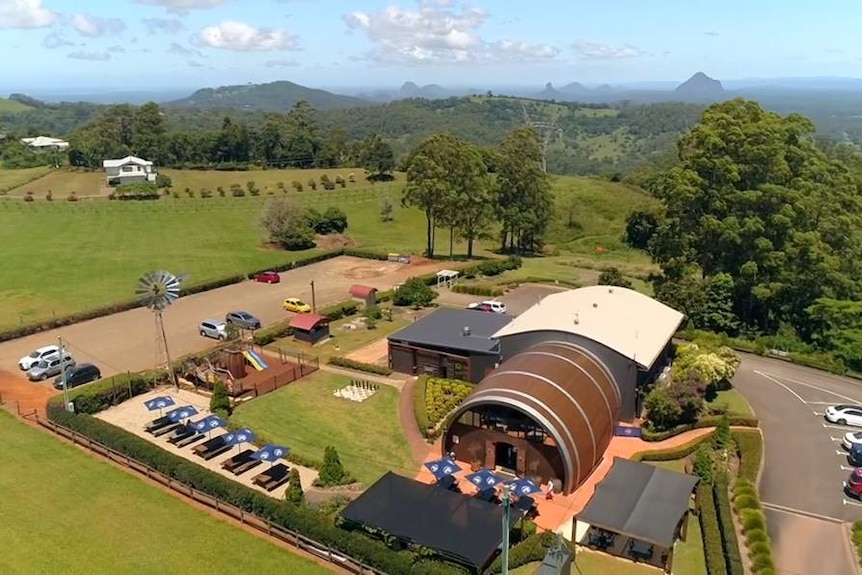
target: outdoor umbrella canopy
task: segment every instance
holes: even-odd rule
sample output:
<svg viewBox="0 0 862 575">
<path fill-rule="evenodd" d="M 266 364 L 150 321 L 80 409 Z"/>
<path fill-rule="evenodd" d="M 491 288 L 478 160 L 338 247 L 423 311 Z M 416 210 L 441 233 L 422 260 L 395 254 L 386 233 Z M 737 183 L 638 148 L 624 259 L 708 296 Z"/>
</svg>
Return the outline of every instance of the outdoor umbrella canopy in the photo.
<svg viewBox="0 0 862 575">
<path fill-rule="evenodd" d="M 458 472 L 462 470 L 454 461 L 447 457 L 445 457 L 438 460 L 427 462 L 424 465 L 434 476 L 438 480 Z"/>
<path fill-rule="evenodd" d="M 195 431 L 202 433 L 204 432 L 209 433 L 218 428 L 227 426 L 227 422 L 218 416 L 216 415 L 210 415 L 196 422 L 191 422 L 190 425 Z"/>
<path fill-rule="evenodd" d="M 481 491 L 483 490 L 492 488 L 505 481 L 490 470 L 486 468 L 483 468 L 478 471 L 470 474 L 466 476 L 466 479 Z"/>
<path fill-rule="evenodd" d="M 198 414 L 198 410 L 193 406 L 186 406 L 177 408 L 167 413 L 167 417 L 175 422 L 186 419 Z"/>
<path fill-rule="evenodd" d="M 531 480 L 524 478 L 518 478 L 507 483 L 508 487 L 510 488 L 513 495 L 520 496 L 527 496 L 541 492 L 541 489 Z"/>
<path fill-rule="evenodd" d="M 168 396 L 161 396 L 145 401 L 144 403 L 146 407 L 149 411 L 159 410 L 160 413 L 165 408 L 175 405 L 175 401 L 172 397 Z"/>
<path fill-rule="evenodd" d="M 289 453 L 290 448 L 273 444 L 266 444 L 251 455 L 252 458 L 260 461 L 269 462 L 273 464 L 275 460 L 283 458 Z"/>
<path fill-rule="evenodd" d="M 224 437 L 225 444 L 230 446 L 253 442 L 256 438 L 255 434 L 248 428 L 243 428 L 227 434 Z"/>
</svg>

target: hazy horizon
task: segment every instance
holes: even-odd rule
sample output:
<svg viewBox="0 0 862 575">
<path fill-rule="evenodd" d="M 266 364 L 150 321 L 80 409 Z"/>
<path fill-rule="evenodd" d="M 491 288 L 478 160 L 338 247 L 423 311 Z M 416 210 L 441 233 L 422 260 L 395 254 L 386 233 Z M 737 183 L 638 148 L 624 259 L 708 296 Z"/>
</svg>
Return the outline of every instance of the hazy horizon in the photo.
<svg viewBox="0 0 862 575">
<path fill-rule="evenodd" d="M 857 46 L 854 13 L 862 14 L 862 7 L 849 9 L 837 0 L 826 0 L 815 7 L 795 6 L 773 0 L 755 3 L 730 0 L 728 4 L 671 0 L 655 5 L 629 0 L 575 6 L 562 0 L 545 0 L 542 11 L 486 0 L 465 3 L 452 0 L 244 0 L 128 0 L 106 5 L 89 0 L 0 0 L 0 28 L 7 51 L 28 56 L 9 59 L 0 88 L 7 92 L 78 92 L 168 90 L 288 80 L 307 86 L 340 89 L 360 86 L 391 88 L 410 80 L 419 85 L 505 87 L 499 78 L 518 78 L 518 86 L 577 83 L 594 84 L 680 83 L 699 70 L 718 80 L 755 78 L 862 77 L 862 51 Z M 787 30 L 805 30 L 805 42 Z"/>
</svg>

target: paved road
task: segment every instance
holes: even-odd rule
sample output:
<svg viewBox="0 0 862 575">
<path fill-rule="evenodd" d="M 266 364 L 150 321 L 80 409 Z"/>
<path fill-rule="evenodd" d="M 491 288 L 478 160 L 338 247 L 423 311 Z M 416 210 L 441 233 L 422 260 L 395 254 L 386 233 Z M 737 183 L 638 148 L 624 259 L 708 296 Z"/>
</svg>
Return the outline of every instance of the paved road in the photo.
<svg viewBox="0 0 862 575">
<path fill-rule="evenodd" d="M 840 443 L 844 433 L 853 429 L 826 423 L 822 415 L 826 405 L 846 402 L 862 404 L 862 382 L 835 376 L 773 359 L 744 355 L 733 384 L 748 399 L 760 420 L 765 442 L 765 463 L 760 487 L 780 575 L 855 574 L 859 570 L 844 523 L 862 519 L 862 503 L 845 497 L 841 486 L 851 471 Z"/>
<path fill-rule="evenodd" d="M 207 318 L 222 319 L 227 311 L 241 309 L 257 315 L 265 326 L 291 315 L 280 308 L 285 297 L 299 297 L 311 303 L 310 281 L 314 280 L 317 308 L 349 298 L 347 291 L 351 284 L 361 283 L 387 291 L 410 276 L 419 275 L 438 269 L 444 264 L 434 262 L 407 266 L 397 263 L 346 257 L 340 257 L 282 273 L 280 284 L 262 284 L 250 281 L 180 298 L 165 313 L 164 318 L 169 346 L 173 357 L 202 351 L 214 345 L 214 340 L 201 337 L 198 332 L 199 322 Z M 0 370 L 13 377 L 21 375 L 17 368 L 17 360 L 37 347 L 56 343 L 59 336 L 69 344 L 70 351 L 78 362 L 92 362 L 99 366 L 104 377 L 125 371 L 138 371 L 151 368 L 156 364 L 156 336 L 154 314 L 144 307 L 56 329 L 0 344 Z"/>
</svg>

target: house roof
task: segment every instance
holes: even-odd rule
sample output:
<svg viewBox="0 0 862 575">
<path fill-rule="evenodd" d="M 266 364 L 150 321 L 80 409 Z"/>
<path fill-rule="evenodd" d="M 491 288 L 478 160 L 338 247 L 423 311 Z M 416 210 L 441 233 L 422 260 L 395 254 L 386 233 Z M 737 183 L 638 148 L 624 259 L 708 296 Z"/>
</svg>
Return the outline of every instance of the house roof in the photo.
<svg viewBox="0 0 862 575">
<path fill-rule="evenodd" d="M 111 159 L 103 161 L 103 168 L 120 167 L 129 164 L 135 164 L 141 166 L 152 166 L 153 162 L 133 156 L 127 156 L 120 159 Z"/>
<path fill-rule="evenodd" d="M 455 561 L 480 569 L 484 568 L 496 554 L 502 540 L 502 528 L 503 512 L 501 506 L 388 472 L 346 507 L 341 514 L 344 519 L 379 529 L 397 538 L 430 548 Z M 514 523 L 520 516 L 512 512 L 510 521 Z"/>
<path fill-rule="evenodd" d="M 368 297 L 372 294 L 377 292 L 376 288 L 370 286 L 355 284 L 349 288 L 349 292 L 352 297 L 360 298 L 364 299 Z"/>
<path fill-rule="evenodd" d="M 328 318 L 322 315 L 311 313 L 305 313 L 303 314 L 298 314 L 291 319 L 289 323 L 289 327 L 305 331 L 310 331 L 316 328 L 321 322 L 328 322 Z"/>
<path fill-rule="evenodd" d="M 696 477 L 667 470 L 648 464 L 616 457 L 608 474 L 597 486 L 593 496 L 578 516 L 578 520 L 604 529 L 666 548 L 673 547 L 677 528 L 688 509 L 691 493 L 698 481 Z"/>
<path fill-rule="evenodd" d="M 61 147 L 70 145 L 67 141 L 56 138 L 44 136 L 39 136 L 35 137 L 23 138 L 20 141 L 32 147 L 47 147 L 56 146 Z"/>
<path fill-rule="evenodd" d="M 496 338 L 536 331 L 557 331 L 579 335 L 597 342 L 634 361 L 643 368 L 651 367 L 676 331 L 684 318 L 683 314 L 645 295 L 630 289 L 614 286 L 591 286 L 548 295 L 494 334 Z"/>
<path fill-rule="evenodd" d="M 493 337 L 494 333 L 504 327 L 512 318 L 506 314 L 487 313 L 471 310 L 462 310 L 447 308 L 441 308 L 388 337 L 389 342 L 443 348 L 458 349 L 463 351 L 487 354 L 497 352 L 498 342 Z"/>
</svg>

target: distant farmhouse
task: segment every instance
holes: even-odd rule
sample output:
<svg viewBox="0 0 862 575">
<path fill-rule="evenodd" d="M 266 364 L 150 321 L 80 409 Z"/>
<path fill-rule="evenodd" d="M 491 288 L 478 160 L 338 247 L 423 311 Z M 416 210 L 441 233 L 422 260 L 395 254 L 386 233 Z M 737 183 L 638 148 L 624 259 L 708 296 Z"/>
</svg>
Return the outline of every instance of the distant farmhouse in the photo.
<svg viewBox="0 0 862 575">
<path fill-rule="evenodd" d="M 128 156 L 121 159 L 116 159 L 104 160 L 103 164 L 106 174 L 107 186 L 114 186 L 131 183 L 142 182 L 156 182 L 157 173 L 152 161 L 145 160 L 134 156 Z"/>
<path fill-rule="evenodd" d="M 56 138 L 44 136 L 38 136 L 20 139 L 22 143 L 37 151 L 49 150 L 54 151 L 64 151 L 68 149 L 70 145 L 69 142 Z"/>
</svg>

